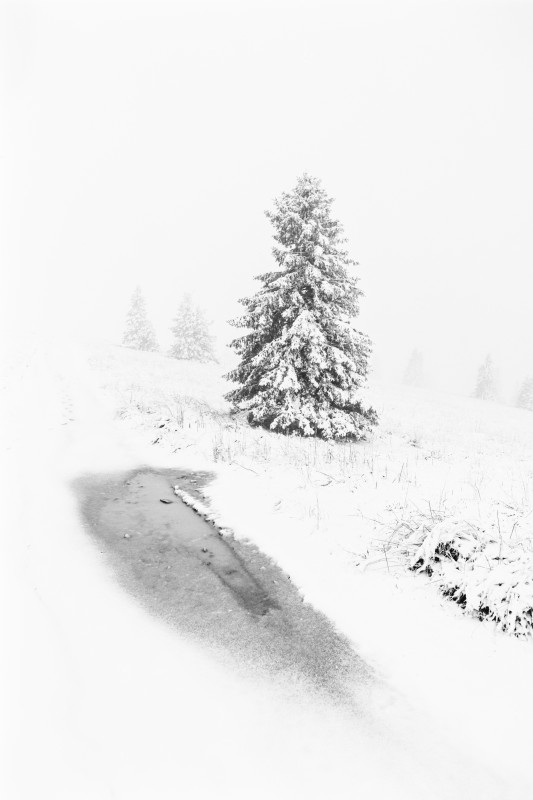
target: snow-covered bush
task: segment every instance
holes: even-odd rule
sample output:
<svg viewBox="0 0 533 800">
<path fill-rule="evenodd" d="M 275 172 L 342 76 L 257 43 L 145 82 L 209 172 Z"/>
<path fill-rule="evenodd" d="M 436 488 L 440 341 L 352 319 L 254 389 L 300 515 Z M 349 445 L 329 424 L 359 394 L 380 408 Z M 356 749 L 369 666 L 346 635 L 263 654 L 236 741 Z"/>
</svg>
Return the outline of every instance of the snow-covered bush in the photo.
<svg viewBox="0 0 533 800">
<path fill-rule="evenodd" d="M 246 314 L 232 324 L 251 330 L 231 345 L 241 357 L 241 363 L 227 377 L 238 385 L 226 396 L 235 409 L 246 410 L 249 422 L 279 432 L 321 437 L 363 439 L 377 421 L 376 411 L 363 406 L 359 394 L 367 376 L 370 340 L 353 326 L 358 313 L 360 292 L 356 278 L 347 271 L 354 263 L 343 248 L 345 241 L 340 223 L 330 216 L 331 201 L 317 180 L 305 174 L 292 192 L 284 193 L 275 203 L 275 210 L 266 214 L 275 228 L 276 246 L 273 251 L 279 270 L 258 276 L 263 286 L 253 297 L 240 300 L 246 308 Z"/>
<path fill-rule="evenodd" d="M 412 570 L 429 575 L 445 596 L 456 602 L 469 613 L 478 617 L 493 620 L 499 629 L 517 636 L 531 635 L 533 631 L 533 535 L 512 543 L 473 523 L 433 513 L 429 515 L 418 515 L 398 527 L 396 533 L 401 530 L 400 538 L 395 538 L 395 544 L 407 557 Z"/>
</svg>

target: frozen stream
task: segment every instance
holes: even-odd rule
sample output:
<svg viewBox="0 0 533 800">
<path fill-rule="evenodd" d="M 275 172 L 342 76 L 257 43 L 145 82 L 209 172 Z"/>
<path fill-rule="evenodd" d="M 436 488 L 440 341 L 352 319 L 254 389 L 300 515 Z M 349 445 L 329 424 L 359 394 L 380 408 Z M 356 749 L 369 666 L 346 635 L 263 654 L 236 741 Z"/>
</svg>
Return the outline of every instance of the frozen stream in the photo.
<svg viewBox="0 0 533 800">
<path fill-rule="evenodd" d="M 301 682 L 352 705 L 355 692 L 369 683 L 371 672 L 326 618 L 304 602 L 287 575 L 254 545 L 237 541 L 228 533 L 222 534 L 174 494 L 172 487 L 209 480 L 203 473 L 184 474 L 180 469 L 157 470 L 144 468 L 122 475 L 81 478 L 75 484 L 88 527 L 98 544 L 107 554 L 122 584 L 151 611 L 174 626 L 181 633 L 228 652 L 249 668 L 284 675 L 286 679 Z"/>
</svg>

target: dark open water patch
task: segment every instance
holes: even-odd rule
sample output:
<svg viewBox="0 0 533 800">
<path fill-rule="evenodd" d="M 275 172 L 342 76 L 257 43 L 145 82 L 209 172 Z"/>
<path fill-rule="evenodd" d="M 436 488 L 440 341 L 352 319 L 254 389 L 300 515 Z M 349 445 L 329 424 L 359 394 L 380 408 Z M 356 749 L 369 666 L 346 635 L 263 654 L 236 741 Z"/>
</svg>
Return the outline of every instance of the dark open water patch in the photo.
<svg viewBox="0 0 533 800">
<path fill-rule="evenodd" d="M 111 562 L 121 584 L 152 613 L 165 620 L 183 634 L 227 651 L 241 663 L 251 668 L 290 675 L 331 696 L 346 700 L 353 697 L 354 687 L 362 688 L 372 680 L 371 670 L 337 631 L 326 617 L 305 602 L 286 574 L 254 545 L 220 532 L 177 497 L 172 489 L 176 484 L 200 500 L 202 488 L 212 477 L 207 473 L 194 473 L 181 470 L 156 470 L 144 468 L 125 474 L 83 476 L 74 484 L 87 528 Z"/>
</svg>

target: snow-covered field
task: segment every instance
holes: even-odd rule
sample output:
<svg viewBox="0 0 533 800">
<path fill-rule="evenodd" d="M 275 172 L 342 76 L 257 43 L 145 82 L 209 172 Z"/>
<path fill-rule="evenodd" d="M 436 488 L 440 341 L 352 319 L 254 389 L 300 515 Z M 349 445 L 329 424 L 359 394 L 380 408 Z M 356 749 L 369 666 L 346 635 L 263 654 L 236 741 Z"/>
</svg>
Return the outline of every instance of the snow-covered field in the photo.
<svg viewBox="0 0 533 800">
<path fill-rule="evenodd" d="M 338 445 L 279 436 L 252 429 L 227 415 L 219 366 L 178 363 L 164 357 L 105 345 L 70 346 L 34 343 L 21 346 L 6 373 L 4 418 L 8 458 L 2 478 L 6 501 L 2 516 L 4 608 L 12 609 L 7 707 L 11 721 L 6 797 L 100 798 L 115 797 L 283 797 L 530 797 L 533 792 L 528 731 L 533 713 L 532 642 L 503 633 L 490 621 L 480 622 L 440 595 L 437 577 L 410 573 L 404 533 L 422 521 L 460 520 L 526 554 L 531 533 L 533 414 L 467 399 L 393 387 L 372 387 L 372 399 L 382 418 L 376 437 L 366 444 Z M 403 740 L 405 762 L 373 734 L 351 726 L 340 712 L 293 699 L 280 687 L 252 684 L 146 615 L 119 590 L 102 558 L 84 535 L 68 481 L 82 471 L 124 469 L 139 463 L 215 469 L 216 476 L 205 498 L 220 524 L 254 541 L 286 570 L 308 600 L 329 616 L 377 671 L 386 690 L 372 700 L 374 722 L 392 740 Z"/>
<path fill-rule="evenodd" d="M 382 426 L 367 444 L 338 444 L 269 434 L 230 417 L 222 398 L 225 389 L 219 369 L 198 364 L 172 363 L 168 359 L 121 351 L 120 358 L 101 354 L 99 364 L 116 376 L 113 387 L 121 399 L 122 415 L 154 430 L 156 440 L 176 452 L 187 451 L 206 460 L 217 462 L 234 487 L 240 483 L 232 477 L 235 470 L 250 470 L 275 509 L 278 522 L 290 518 L 305 519 L 308 530 L 318 529 L 323 537 L 342 545 L 360 567 L 403 571 L 410 566 L 426 572 L 445 594 L 457 600 L 470 614 L 486 617 L 511 634 L 527 635 L 533 631 L 533 419 L 530 412 L 478 400 L 395 386 L 373 386 L 370 399 L 380 412 Z"/>
</svg>

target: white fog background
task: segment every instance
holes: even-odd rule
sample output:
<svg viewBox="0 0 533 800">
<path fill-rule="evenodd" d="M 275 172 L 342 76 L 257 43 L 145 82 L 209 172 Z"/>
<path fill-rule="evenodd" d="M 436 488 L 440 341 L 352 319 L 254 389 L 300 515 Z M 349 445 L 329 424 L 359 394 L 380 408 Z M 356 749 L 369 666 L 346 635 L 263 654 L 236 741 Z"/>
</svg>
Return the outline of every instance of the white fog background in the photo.
<svg viewBox="0 0 533 800">
<path fill-rule="evenodd" d="M 421 349 L 436 388 L 471 393 L 479 364 L 490 351 L 499 369 L 505 400 L 511 401 L 518 382 L 533 370 L 532 304 L 533 227 L 533 5 L 528 2 L 365 3 L 315 2 L 151 2 L 4 3 L 2 7 L 2 229 L 1 234 L 2 326 L 12 338 L 29 326 L 67 336 L 88 335 L 120 341 L 125 315 L 134 286 L 141 283 L 162 345 L 169 343 L 168 328 L 184 291 L 190 291 L 212 319 L 220 353 L 232 333 L 225 321 L 239 313 L 238 298 L 255 291 L 254 275 L 273 268 L 271 227 L 263 211 L 305 171 L 321 178 L 343 223 L 365 292 L 359 326 L 375 340 L 375 374 L 390 380 L 400 378 L 413 347 Z"/>
</svg>

